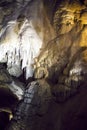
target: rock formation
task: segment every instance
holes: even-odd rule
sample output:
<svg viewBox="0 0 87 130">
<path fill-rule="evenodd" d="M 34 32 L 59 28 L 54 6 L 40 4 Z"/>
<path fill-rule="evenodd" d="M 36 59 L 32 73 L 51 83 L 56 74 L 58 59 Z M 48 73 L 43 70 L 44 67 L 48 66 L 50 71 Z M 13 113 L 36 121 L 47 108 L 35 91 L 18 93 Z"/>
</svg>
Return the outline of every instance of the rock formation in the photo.
<svg viewBox="0 0 87 130">
<path fill-rule="evenodd" d="M 86 41 L 87 35 L 87 0 L 47 0 L 49 1 L 43 0 L 1 0 L 0 5 L 0 13 L 2 14 L 0 17 L 0 74 L 0 113 L 1 117 L 6 117 L 6 129 L 9 130 L 66 130 L 83 130 L 87 129 L 87 124 L 86 126 L 87 118 L 87 114 L 86 109 L 87 107 L 86 102 L 87 98 L 86 89 L 87 84 L 86 80 L 87 74 L 87 45 Z M 5 129 L 3 128 L 3 119 L 1 129 Z"/>
</svg>

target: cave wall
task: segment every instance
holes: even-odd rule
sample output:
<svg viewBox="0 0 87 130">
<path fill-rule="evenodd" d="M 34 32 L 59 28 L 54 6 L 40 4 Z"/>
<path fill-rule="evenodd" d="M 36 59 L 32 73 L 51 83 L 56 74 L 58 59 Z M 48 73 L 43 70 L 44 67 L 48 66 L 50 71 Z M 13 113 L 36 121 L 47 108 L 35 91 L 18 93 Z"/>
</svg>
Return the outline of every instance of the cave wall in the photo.
<svg viewBox="0 0 87 130">
<path fill-rule="evenodd" d="M 42 109 L 38 111 L 39 115 L 35 121 L 36 123 L 30 130 L 36 129 L 41 130 L 77 130 L 81 130 L 85 129 L 87 120 L 87 114 L 86 109 L 87 107 L 86 102 L 87 98 L 86 94 L 86 90 L 87 82 L 86 84 L 87 70 L 87 45 L 86 41 L 87 33 L 87 1 L 77 0 L 61 0 L 63 1 L 55 0 L 47 0 L 39 1 L 33 0 L 35 1 L 20 0 L 22 1 L 14 0 L 9 0 L 5 1 L 0 1 L 0 13 L 2 14 L 0 17 L 0 26 L 1 30 L 8 25 L 9 22 L 17 20 L 17 21 L 14 27 L 14 31 L 19 38 L 20 31 L 23 26 L 25 22 L 25 18 L 33 24 L 33 30 L 35 30 L 35 34 L 37 34 L 43 43 L 38 56 L 34 57 L 34 61 L 32 64 L 33 72 L 33 76 L 28 78 L 27 85 L 32 77 L 34 81 L 35 80 L 41 82 L 41 90 L 39 90 L 42 103 Z M 8 43 L 10 44 L 13 39 L 11 39 L 11 32 L 8 30 L 4 37 L 0 34 L 0 46 L 2 43 L 5 47 Z M 45 91 L 45 87 L 49 91 L 48 96 L 50 95 L 51 99 L 46 109 L 44 100 L 45 94 L 42 93 Z M 7 85 L 5 89 L 13 88 L 14 85 L 6 83 L 3 80 L 4 84 L 3 86 Z M 12 79 L 10 83 L 13 82 L 15 77 L 20 71 L 13 68 L 16 73 L 13 77 L 10 75 Z M 26 88 L 26 84 L 22 85 L 23 88 Z M 21 73 L 17 77 L 22 74 L 24 70 L 21 70 Z M 18 82 L 19 78 L 16 82 L 20 89 Z M 50 100 L 47 96 L 45 100 Z M 5 68 L 7 73 L 8 68 L 9 67 Z M 19 100 L 15 99 L 16 102 L 19 102 Z M 3 79 L 1 75 L 0 80 Z M 14 90 L 12 90 L 13 94 L 14 96 Z M 0 87 L 2 89 L 2 83 Z M 8 85 L 12 85 L 9 88 Z M 11 95 L 8 92 L 7 95 Z M 7 76 L 2 76 L 5 78 Z M 12 71 L 10 74 L 14 72 Z M 12 96 L 16 98 L 18 97 Z M 23 44 L 26 45 L 28 44 Z M 0 72 L 3 73 L 5 72 Z"/>
</svg>

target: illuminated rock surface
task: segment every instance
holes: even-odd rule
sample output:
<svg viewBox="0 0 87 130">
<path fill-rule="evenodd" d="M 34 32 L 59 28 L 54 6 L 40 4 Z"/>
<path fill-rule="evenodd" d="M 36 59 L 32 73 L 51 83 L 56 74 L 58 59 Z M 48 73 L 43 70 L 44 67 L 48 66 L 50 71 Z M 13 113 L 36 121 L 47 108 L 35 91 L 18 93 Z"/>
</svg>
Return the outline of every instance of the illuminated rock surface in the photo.
<svg viewBox="0 0 87 130">
<path fill-rule="evenodd" d="M 3 112 L 2 109 L 3 108 L 5 113 L 9 108 L 11 113 L 13 111 L 13 118 L 8 127 L 7 126 L 7 130 L 63 130 L 87 130 L 87 111 L 86 113 L 87 107 L 86 103 L 87 101 L 87 89 L 86 91 L 87 84 L 86 80 L 87 80 L 87 34 L 87 1 L 77 0 L 61 0 L 49 1 L 43 0 L 43 5 L 41 0 L 34 1 L 30 0 L 6 0 L 8 1 L 2 0 L 0 3 L 0 13 L 2 14 L 0 17 L 0 65 L 6 64 L 4 68 L 0 70 L 0 80 L 1 86 L 0 88 L 3 98 L 5 95 L 9 95 L 13 102 L 12 107 L 6 100 L 5 107 L 7 104 L 7 110 L 3 105 L 1 100 L 1 112 Z M 14 105 L 16 107 L 16 111 L 12 110 Z M 17 106 L 14 104 L 18 102 Z M 10 92 L 6 91 L 10 89 Z M 14 120 L 17 122 L 15 124 Z M 2 92 L 3 87 L 3 94 Z M 23 99 L 20 101 L 18 100 Z M 32 117 L 29 116 L 32 115 Z"/>
</svg>

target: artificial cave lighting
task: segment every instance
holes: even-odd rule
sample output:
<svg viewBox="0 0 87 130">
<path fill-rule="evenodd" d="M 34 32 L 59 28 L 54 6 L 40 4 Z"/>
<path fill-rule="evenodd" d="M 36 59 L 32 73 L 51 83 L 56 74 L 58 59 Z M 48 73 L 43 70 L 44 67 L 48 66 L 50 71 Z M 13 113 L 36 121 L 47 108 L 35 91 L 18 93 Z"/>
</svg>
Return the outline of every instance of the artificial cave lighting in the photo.
<svg viewBox="0 0 87 130">
<path fill-rule="evenodd" d="M 32 65 L 34 62 L 34 58 L 38 56 L 40 52 L 40 49 L 42 45 L 43 41 L 39 36 L 34 28 L 32 24 L 32 21 L 29 21 L 25 18 L 20 28 L 18 30 L 18 22 L 17 20 L 13 21 L 9 21 L 5 27 L 4 26 L 0 33 L 0 62 L 6 62 L 7 64 L 7 69 L 10 74 L 14 76 L 19 77 L 22 73 L 23 68 L 26 74 L 26 79 L 33 76 L 33 70 L 34 72 Z"/>
</svg>

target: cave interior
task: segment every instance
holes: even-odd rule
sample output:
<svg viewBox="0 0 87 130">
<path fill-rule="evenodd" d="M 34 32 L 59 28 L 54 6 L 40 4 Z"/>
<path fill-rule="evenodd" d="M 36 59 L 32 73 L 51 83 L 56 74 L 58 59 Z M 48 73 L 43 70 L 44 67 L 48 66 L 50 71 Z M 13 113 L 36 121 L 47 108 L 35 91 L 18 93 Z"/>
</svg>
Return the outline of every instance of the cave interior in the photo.
<svg viewBox="0 0 87 130">
<path fill-rule="evenodd" d="M 87 130 L 87 66 L 87 28 L 87 0 L 0 0 L 0 64 L 0 130 Z"/>
</svg>

